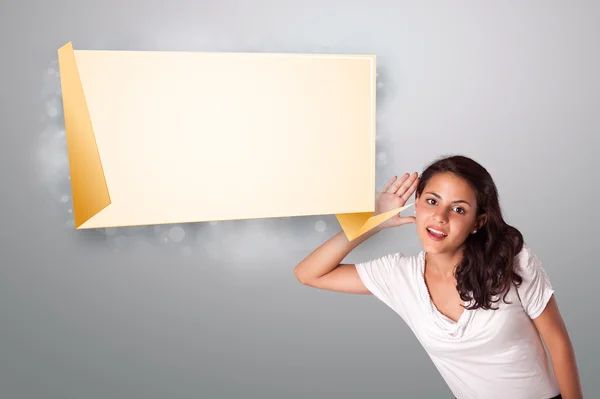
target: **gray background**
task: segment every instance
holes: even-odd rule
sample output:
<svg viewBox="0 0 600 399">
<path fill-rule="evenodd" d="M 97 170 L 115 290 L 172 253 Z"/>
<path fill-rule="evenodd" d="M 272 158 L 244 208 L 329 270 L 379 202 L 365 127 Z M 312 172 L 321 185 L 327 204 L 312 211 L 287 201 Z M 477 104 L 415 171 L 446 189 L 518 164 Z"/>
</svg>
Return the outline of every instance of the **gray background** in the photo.
<svg viewBox="0 0 600 399">
<path fill-rule="evenodd" d="M 9 399 L 204 398 L 443 398 L 452 396 L 428 358 L 399 317 L 373 297 L 326 292 L 302 286 L 294 279 L 292 268 L 315 248 L 339 230 L 334 215 L 80 232 L 73 230 L 56 49 L 72 40 L 76 49 L 98 49 L 366 53 L 378 55 L 378 187 L 393 174 L 421 170 L 432 159 L 442 154 L 463 153 L 486 165 L 497 181 L 507 220 L 518 227 L 546 266 L 575 346 L 586 398 L 600 397 L 597 293 L 598 279 L 598 143 L 600 91 L 600 7 L 598 2 L 519 1 L 446 3 L 391 1 L 182 1 L 70 1 L 2 2 L 1 9 L 2 71 L 0 157 L 1 197 L 0 266 L 0 397 Z M 413 226 L 383 232 L 357 249 L 346 261 L 363 260 L 398 250 L 413 254 L 420 249 Z"/>
</svg>

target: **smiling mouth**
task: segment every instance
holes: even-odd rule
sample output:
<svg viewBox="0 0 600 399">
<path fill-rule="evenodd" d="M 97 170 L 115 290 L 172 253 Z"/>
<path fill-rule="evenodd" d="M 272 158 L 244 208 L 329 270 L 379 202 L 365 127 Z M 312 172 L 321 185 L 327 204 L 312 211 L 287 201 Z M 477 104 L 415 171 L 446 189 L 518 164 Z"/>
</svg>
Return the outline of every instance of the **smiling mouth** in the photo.
<svg viewBox="0 0 600 399">
<path fill-rule="evenodd" d="M 443 238 L 448 236 L 448 234 L 432 228 L 431 227 L 427 227 L 427 231 L 432 235 L 439 238 Z"/>
</svg>

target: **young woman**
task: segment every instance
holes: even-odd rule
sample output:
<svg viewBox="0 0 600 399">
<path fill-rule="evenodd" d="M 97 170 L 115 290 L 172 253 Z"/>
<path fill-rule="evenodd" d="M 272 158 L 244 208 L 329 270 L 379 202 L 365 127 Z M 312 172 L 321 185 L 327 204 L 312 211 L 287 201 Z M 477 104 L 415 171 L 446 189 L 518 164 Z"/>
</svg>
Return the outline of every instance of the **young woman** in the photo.
<svg viewBox="0 0 600 399">
<path fill-rule="evenodd" d="M 536 254 L 524 242 L 521 233 L 503 220 L 495 184 L 486 169 L 471 159 L 461 155 L 439 159 L 430 165 L 419 178 L 416 173 L 406 174 L 401 179 L 392 178 L 377 196 L 375 215 L 404 205 L 410 196 L 415 193 L 415 216 L 395 216 L 352 242 L 341 232 L 323 244 L 296 266 L 295 275 L 302 284 L 317 288 L 355 294 L 372 294 L 396 312 L 408 325 L 430 357 L 457 399 L 507 398 L 520 399 L 583 398 L 573 348 L 554 296 L 553 288 Z M 357 246 L 381 230 L 413 223 L 424 250 L 411 257 L 400 252 L 357 264 L 341 264 L 344 258 Z M 548 350 L 551 362 L 547 359 L 544 343 Z"/>
</svg>

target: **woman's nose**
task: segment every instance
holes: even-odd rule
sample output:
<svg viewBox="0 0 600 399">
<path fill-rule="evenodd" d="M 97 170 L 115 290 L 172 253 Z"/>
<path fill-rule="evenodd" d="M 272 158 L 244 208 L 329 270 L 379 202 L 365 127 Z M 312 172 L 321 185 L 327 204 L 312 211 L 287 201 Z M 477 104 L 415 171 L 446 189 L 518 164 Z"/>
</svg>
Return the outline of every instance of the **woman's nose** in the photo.
<svg viewBox="0 0 600 399">
<path fill-rule="evenodd" d="M 435 220 L 439 223 L 446 223 L 448 218 L 447 213 L 448 212 L 442 211 L 440 210 L 434 214 L 434 220 Z"/>
</svg>

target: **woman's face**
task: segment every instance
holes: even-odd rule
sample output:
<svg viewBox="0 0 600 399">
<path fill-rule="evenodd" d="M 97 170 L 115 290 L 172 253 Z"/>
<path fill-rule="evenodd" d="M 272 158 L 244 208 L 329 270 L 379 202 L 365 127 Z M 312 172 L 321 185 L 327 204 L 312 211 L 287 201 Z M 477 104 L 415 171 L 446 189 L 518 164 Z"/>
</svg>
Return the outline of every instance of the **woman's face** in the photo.
<svg viewBox="0 0 600 399">
<path fill-rule="evenodd" d="M 477 209 L 476 194 L 466 181 L 451 173 L 439 173 L 430 179 L 419 198 L 415 202 L 416 229 L 424 249 L 428 252 L 433 254 L 446 253 L 452 253 L 461 248 L 467 238 L 471 234 L 483 224 L 485 216 L 479 218 L 479 225 L 476 213 Z"/>
</svg>

